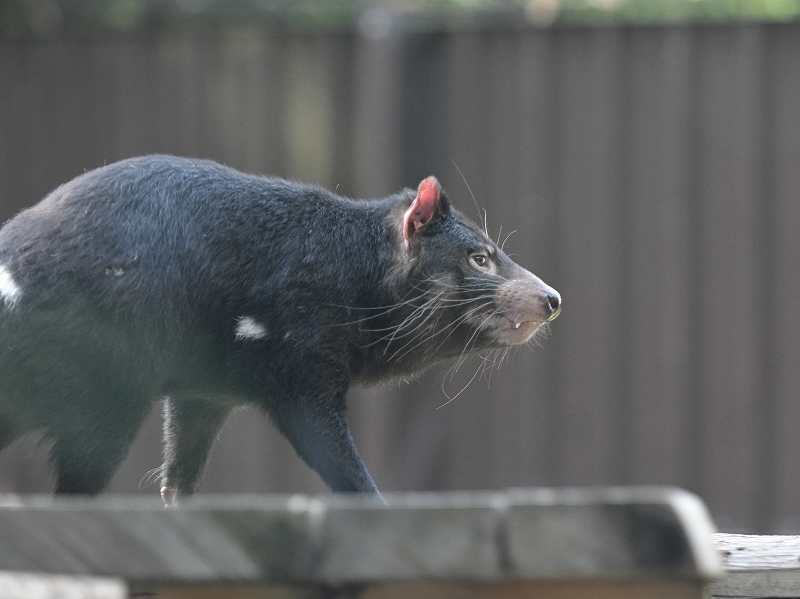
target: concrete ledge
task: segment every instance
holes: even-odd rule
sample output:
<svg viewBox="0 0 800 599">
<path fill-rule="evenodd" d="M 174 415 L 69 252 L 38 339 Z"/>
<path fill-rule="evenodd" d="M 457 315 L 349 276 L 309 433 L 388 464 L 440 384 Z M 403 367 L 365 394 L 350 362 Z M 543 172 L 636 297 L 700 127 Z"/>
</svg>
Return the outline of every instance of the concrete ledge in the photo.
<svg viewBox="0 0 800 599">
<path fill-rule="evenodd" d="M 280 596 L 318 596 L 319 589 L 358 587 L 361 596 L 390 597 L 413 589 L 416 596 L 491 596 L 502 587 L 506 598 L 529 594 L 528 581 L 539 581 L 568 596 L 595 596 L 602 580 L 612 596 L 645 597 L 650 585 L 667 580 L 676 589 L 694 589 L 695 593 L 663 596 L 701 596 L 700 589 L 722 573 L 720 558 L 711 541 L 713 526 L 702 503 L 693 495 L 674 488 L 606 488 L 554 490 L 542 489 L 499 492 L 387 495 L 388 507 L 363 498 L 332 496 L 199 496 L 174 509 L 164 509 L 159 499 L 105 496 L 94 500 L 54 499 L 50 497 L 0 497 L 0 570 L 119 577 L 133 586 L 160 587 L 160 596 L 182 596 L 176 589 L 186 585 L 203 585 L 206 598 L 213 588 L 268 586 Z M 281 587 L 294 589 L 289 595 L 279 593 Z"/>
</svg>

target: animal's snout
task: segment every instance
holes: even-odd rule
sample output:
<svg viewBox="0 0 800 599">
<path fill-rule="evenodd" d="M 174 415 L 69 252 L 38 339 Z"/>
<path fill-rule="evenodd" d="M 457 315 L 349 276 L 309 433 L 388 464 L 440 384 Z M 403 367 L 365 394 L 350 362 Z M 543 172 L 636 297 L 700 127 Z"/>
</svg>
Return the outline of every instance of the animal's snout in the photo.
<svg viewBox="0 0 800 599">
<path fill-rule="evenodd" d="M 556 291 L 552 289 L 547 292 L 544 301 L 545 307 L 549 314 L 548 322 L 556 318 L 561 310 L 561 295 Z"/>
</svg>

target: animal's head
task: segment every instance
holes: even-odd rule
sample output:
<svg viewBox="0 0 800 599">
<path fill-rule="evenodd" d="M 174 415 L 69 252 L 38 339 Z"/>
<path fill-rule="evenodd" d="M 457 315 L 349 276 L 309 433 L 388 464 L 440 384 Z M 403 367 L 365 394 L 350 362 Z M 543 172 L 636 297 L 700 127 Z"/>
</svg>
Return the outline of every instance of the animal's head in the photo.
<svg viewBox="0 0 800 599">
<path fill-rule="evenodd" d="M 522 344 L 531 339 L 540 327 L 558 316 L 561 308 L 560 294 L 540 279 L 511 260 L 501 248 L 480 228 L 452 207 L 436 178 L 431 176 L 421 182 L 416 191 L 408 194 L 409 203 L 401 222 L 404 257 L 409 279 L 417 290 L 424 291 L 417 309 L 407 327 L 428 326 L 436 331 L 431 333 L 447 348 L 447 339 L 451 338 L 468 352 L 489 347 L 507 347 Z"/>
</svg>

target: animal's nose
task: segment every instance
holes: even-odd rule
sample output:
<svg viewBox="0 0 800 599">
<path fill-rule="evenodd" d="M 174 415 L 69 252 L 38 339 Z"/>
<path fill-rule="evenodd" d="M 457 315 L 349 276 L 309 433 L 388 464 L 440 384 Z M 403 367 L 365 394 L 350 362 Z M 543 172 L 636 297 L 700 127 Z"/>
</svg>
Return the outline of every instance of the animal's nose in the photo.
<svg viewBox="0 0 800 599">
<path fill-rule="evenodd" d="M 560 312 L 561 308 L 561 298 L 559 294 L 554 290 L 552 290 L 547 293 L 546 300 L 546 306 L 550 313 L 548 321 L 550 321 L 557 317 Z"/>
</svg>

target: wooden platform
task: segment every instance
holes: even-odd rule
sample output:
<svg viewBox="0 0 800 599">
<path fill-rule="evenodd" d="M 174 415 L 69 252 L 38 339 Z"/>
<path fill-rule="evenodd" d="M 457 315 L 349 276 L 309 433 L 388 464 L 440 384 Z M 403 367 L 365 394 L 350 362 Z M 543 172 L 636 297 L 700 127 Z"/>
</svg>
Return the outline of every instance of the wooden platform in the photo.
<svg viewBox="0 0 800 599">
<path fill-rule="evenodd" d="M 586 490 L 516 490 L 499 493 L 406 494 L 387 496 L 388 506 L 379 506 L 368 500 L 336 497 L 200 496 L 175 509 L 164 509 L 159 499 L 104 497 L 93 501 L 57 500 L 47 497 L 0 497 L 0 570 L 44 574 L 110 577 L 127 585 L 132 594 L 163 597 L 275 597 L 450 598 L 491 597 L 507 599 L 520 597 L 587 598 L 702 598 L 709 582 L 722 573 L 720 558 L 711 541 L 712 524 L 702 503 L 694 495 L 671 488 L 611 488 Z M 107 595 L 73 595 L 101 599 L 118 599 L 118 589 L 107 589 Z"/>
</svg>

